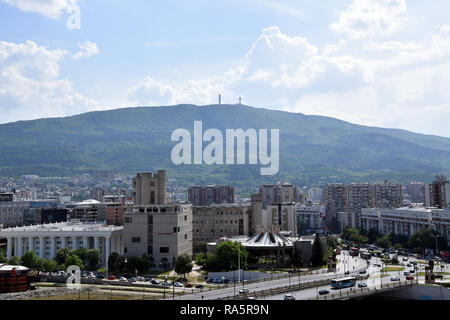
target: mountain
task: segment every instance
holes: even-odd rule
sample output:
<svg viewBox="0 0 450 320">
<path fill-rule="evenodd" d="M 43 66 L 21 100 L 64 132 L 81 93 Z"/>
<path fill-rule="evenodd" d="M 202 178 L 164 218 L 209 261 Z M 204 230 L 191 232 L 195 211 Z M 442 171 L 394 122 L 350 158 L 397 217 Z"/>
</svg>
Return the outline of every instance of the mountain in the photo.
<svg viewBox="0 0 450 320">
<path fill-rule="evenodd" d="M 250 188 L 262 183 L 286 180 L 303 185 L 320 185 L 327 182 L 376 181 L 388 179 L 404 183 L 413 180 L 429 181 L 437 173 L 450 174 L 450 138 L 424 135 L 401 130 L 377 128 L 357 125 L 332 118 L 269 110 L 240 105 L 213 105 L 207 106 L 179 105 L 167 107 L 139 107 L 87 113 L 65 118 L 52 118 L 11 123 L 0 125 L 0 176 L 16 176 L 26 174 L 37 174 L 43 176 L 53 176 L 68 175 L 99 170 L 110 170 L 131 174 L 141 171 L 167 169 L 169 177 L 192 183 L 227 183 Z M 216 128 L 225 133 L 225 129 L 280 129 L 280 170 L 278 176 L 262 177 L 258 166 L 222 166 L 174 165 L 171 161 L 171 151 L 174 144 L 170 141 L 173 130 L 183 128 L 192 132 L 195 120 L 203 120 L 203 129 Z"/>
</svg>

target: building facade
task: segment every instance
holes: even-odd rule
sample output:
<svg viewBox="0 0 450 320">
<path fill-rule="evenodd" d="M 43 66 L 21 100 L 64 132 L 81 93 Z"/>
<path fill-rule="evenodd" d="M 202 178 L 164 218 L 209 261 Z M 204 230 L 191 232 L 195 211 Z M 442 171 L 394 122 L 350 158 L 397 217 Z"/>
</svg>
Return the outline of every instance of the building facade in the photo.
<svg viewBox="0 0 450 320">
<path fill-rule="evenodd" d="M 295 210 L 296 210 L 297 221 L 297 225 L 300 230 L 300 226 L 304 226 L 306 233 L 318 232 L 319 230 L 323 230 L 325 227 L 324 221 L 325 217 L 325 207 L 321 205 L 315 205 L 311 203 L 306 204 L 296 204 Z"/>
<path fill-rule="evenodd" d="M 249 220 L 251 208 L 250 205 L 212 205 L 210 206 L 193 206 L 193 243 L 194 249 L 197 244 L 204 242 L 209 242 L 214 241 L 222 237 L 249 236 Z"/>
<path fill-rule="evenodd" d="M 361 228 L 364 230 L 374 229 L 383 234 L 392 232 L 396 234 L 405 235 L 409 237 L 416 232 L 428 228 L 436 231 L 449 241 L 450 231 L 450 210 L 420 207 L 414 207 L 408 207 L 393 209 L 376 209 L 372 208 L 362 209 L 361 216 Z"/>
<path fill-rule="evenodd" d="M 40 258 L 53 259 L 58 251 L 63 248 L 68 247 L 74 250 L 79 248 L 94 249 L 100 250 L 102 256 L 101 263 L 107 265 L 109 255 L 113 252 L 122 253 L 123 249 L 123 227 L 110 226 L 100 223 L 84 223 L 77 221 L 70 221 L 61 223 L 37 225 L 4 229 L 0 230 L 0 236 L 7 238 L 7 255 L 8 261 L 13 255 L 20 259 L 27 251 L 34 251 Z"/>
<path fill-rule="evenodd" d="M 450 184 L 444 177 L 440 177 L 431 184 L 425 186 L 425 203 L 426 207 L 433 207 L 442 209 L 450 206 Z"/>
<path fill-rule="evenodd" d="M 274 233 L 289 232 L 291 237 L 296 237 L 298 233 L 297 220 L 296 211 L 296 207 L 295 203 L 285 203 L 281 204 L 274 204 L 268 205 L 266 209 L 263 209 L 263 217 L 265 214 L 266 226 L 266 231 Z"/>
<path fill-rule="evenodd" d="M 166 171 L 160 170 L 155 174 L 146 172 L 144 173 L 138 173 L 136 177 L 132 181 L 134 192 L 134 204 L 137 205 L 166 204 Z"/>
<path fill-rule="evenodd" d="M 172 205 L 137 205 L 127 208 L 124 214 L 124 256 L 139 256 L 146 254 L 149 256 L 153 267 L 163 268 L 165 269 L 173 267 L 174 261 L 177 256 L 181 254 L 193 255 L 193 225 L 192 204 L 174 204 Z"/>
<path fill-rule="evenodd" d="M 295 185 L 288 183 L 280 183 L 276 184 L 267 184 L 260 186 L 259 191 L 260 196 L 261 194 L 262 208 L 265 209 L 269 205 L 274 204 L 287 203 L 298 202 L 299 196 L 298 189 Z"/>
<path fill-rule="evenodd" d="M 236 201 L 236 194 L 234 186 L 214 186 L 194 186 L 188 188 L 188 201 L 192 203 L 194 207 L 195 206 L 207 206 L 215 204 L 234 204 Z"/>
</svg>

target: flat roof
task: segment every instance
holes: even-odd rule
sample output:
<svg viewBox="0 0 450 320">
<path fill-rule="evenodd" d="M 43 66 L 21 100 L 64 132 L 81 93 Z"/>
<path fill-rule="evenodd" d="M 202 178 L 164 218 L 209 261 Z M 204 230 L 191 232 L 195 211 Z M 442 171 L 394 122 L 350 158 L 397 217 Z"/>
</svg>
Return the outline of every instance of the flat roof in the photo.
<svg viewBox="0 0 450 320">
<path fill-rule="evenodd" d="M 0 230 L 0 232 L 75 232 L 104 231 L 110 231 L 123 230 L 123 226 L 116 226 L 108 225 L 102 222 L 78 222 L 68 221 L 70 222 L 65 222 L 50 224 L 36 225 L 19 227 L 7 228 Z"/>
</svg>

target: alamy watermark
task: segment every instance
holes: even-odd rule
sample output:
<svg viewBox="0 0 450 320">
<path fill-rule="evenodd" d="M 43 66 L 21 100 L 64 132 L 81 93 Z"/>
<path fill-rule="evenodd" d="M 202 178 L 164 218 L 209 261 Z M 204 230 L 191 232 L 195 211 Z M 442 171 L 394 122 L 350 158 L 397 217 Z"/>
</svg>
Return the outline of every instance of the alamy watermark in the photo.
<svg viewBox="0 0 450 320">
<path fill-rule="evenodd" d="M 235 165 L 233 164 L 243 165 L 247 164 L 246 159 L 247 149 L 246 147 L 248 138 L 248 165 L 261 165 L 260 173 L 265 176 L 272 176 L 277 174 L 279 170 L 279 129 L 270 129 L 270 153 L 269 155 L 268 133 L 269 129 L 249 129 L 245 131 L 242 129 L 226 129 L 225 136 L 226 147 L 224 160 L 224 135 L 219 129 L 208 129 L 203 134 L 203 125 L 202 121 L 194 121 L 194 131 L 193 144 L 190 131 L 186 129 L 177 129 L 173 131 L 171 138 L 171 142 L 179 142 L 172 148 L 171 158 L 172 162 L 176 165 L 184 164 L 189 165 L 193 164 L 198 165 L 204 164 L 209 165 Z M 203 149 L 204 143 L 210 143 Z"/>
<path fill-rule="evenodd" d="M 81 27 L 81 18 L 80 7 L 74 4 L 72 4 L 67 7 L 66 12 L 70 15 L 66 22 L 67 28 L 71 30 L 77 29 L 78 31 Z"/>
<path fill-rule="evenodd" d="M 79 290 L 81 289 L 81 270 L 79 266 L 75 265 L 72 265 L 67 268 L 67 274 L 69 274 L 69 277 L 67 278 L 66 285 L 68 289 Z"/>
</svg>

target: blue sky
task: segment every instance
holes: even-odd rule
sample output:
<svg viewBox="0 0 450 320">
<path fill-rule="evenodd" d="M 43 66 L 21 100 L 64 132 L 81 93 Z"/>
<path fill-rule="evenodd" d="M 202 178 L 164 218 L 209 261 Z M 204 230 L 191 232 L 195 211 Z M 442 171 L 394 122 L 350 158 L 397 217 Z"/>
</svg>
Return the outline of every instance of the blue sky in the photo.
<svg viewBox="0 0 450 320">
<path fill-rule="evenodd" d="M 445 0 L 436 0 L 431 3 L 417 0 L 346 0 L 338 1 L 208 0 L 129 1 L 95 0 L 0 0 L 0 123 L 45 117 L 66 116 L 94 110 L 103 110 L 123 107 L 171 105 L 180 103 L 207 104 L 216 103 L 218 94 L 222 94 L 224 103 L 237 103 L 237 96 L 243 96 L 245 104 L 257 107 L 329 116 L 359 124 L 405 129 L 417 132 L 450 137 L 450 91 L 447 87 L 450 79 L 450 3 Z M 69 29 L 66 22 L 79 9 L 80 29 Z"/>
</svg>

